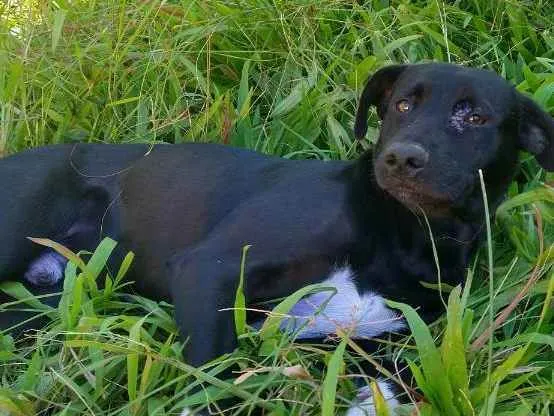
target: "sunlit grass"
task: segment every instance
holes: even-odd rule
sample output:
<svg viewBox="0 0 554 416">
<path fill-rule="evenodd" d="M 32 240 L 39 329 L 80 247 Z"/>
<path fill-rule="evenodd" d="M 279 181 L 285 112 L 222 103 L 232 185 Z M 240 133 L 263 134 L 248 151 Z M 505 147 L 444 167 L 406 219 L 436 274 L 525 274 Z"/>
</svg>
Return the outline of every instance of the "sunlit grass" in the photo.
<svg viewBox="0 0 554 416">
<path fill-rule="evenodd" d="M 356 157 L 368 144 L 355 142 L 351 131 L 357 96 L 367 75 L 390 62 L 449 61 L 496 70 L 548 110 L 554 111 L 554 10 L 548 1 L 350 1 L 328 0 L 313 2 L 300 0 L 194 1 L 96 1 L 59 1 L 26 9 L 0 4 L 0 154 L 51 143 L 78 141 L 99 142 L 167 142 L 202 141 L 221 142 L 293 158 L 343 159 Z M 522 154 L 522 170 L 492 224 L 492 244 L 483 247 L 468 273 L 468 285 L 444 295 L 449 307 L 443 318 L 427 327 L 405 308 L 414 336 L 398 341 L 383 340 L 381 351 L 368 355 L 357 349 L 354 341 L 344 338 L 349 346 L 296 344 L 278 332 L 258 333 L 241 325 L 241 349 L 205 368 L 193 369 L 181 360 L 181 346 L 172 317 L 172 306 L 127 294 L 123 267 L 119 277 L 71 266 L 66 273 L 64 300 L 56 310 L 33 303 L 23 307 L 39 309 L 51 322 L 33 338 L 15 343 L 7 336 L 0 340 L 0 414 L 27 415 L 154 415 L 177 414 L 186 406 L 202 405 L 228 395 L 243 398 L 236 415 L 264 405 L 276 415 L 322 415 L 322 411 L 339 414 L 355 396 L 355 388 L 342 363 L 353 365 L 387 356 L 401 366 L 409 364 L 427 401 L 418 407 L 422 415 L 552 415 L 554 395 L 553 272 L 554 219 L 552 177 L 544 174 L 532 159 Z M 531 278 L 537 281 L 489 339 L 490 319 L 512 304 Z M 234 363 L 243 370 L 235 382 L 215 378 Z M 107 260 L 114 245 L 108 240 L 97 249 L 96 265 Z M 375 139 L 378 126 L 376 115 L 371 114 L 369 142 Z M 10 287 L 12 295 L 28 298 L 16 285 Z M 402 414 L 413 414 L 415 407 L 407 405 Z M 489 270 L 488 249 L 492 251 L 493 270 Z"/>
</svg>

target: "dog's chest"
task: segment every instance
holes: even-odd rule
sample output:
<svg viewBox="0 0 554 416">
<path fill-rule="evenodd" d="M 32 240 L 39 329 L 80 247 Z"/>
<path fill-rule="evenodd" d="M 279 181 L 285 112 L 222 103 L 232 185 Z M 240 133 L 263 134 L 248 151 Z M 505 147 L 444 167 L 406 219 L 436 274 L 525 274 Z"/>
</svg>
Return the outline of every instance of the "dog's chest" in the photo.
<svg viewBox="0 0 554 416">
<path fill-rule="evenodd" d="M 406 326 L 400 315 L 386 306 L 384 299 L 376 293 L 369 291 L 360 293 L 355 284 L 353 272 L 350 268 L 346 267 L 334 271 L 323 283 L 323 285 L 335 288 L 337 293 L 326 291 L 313 294 L 304 298 L 293 306 L 286 318 L 282 320 L 281 329 L 285 331 L 297 332 L 299 338 L 319 338 L 334 334 L 341 330 L 349 333 L 352 338 L 371 338 L 386 332 L 394 332 L 402 329 Z"/>
</svg>

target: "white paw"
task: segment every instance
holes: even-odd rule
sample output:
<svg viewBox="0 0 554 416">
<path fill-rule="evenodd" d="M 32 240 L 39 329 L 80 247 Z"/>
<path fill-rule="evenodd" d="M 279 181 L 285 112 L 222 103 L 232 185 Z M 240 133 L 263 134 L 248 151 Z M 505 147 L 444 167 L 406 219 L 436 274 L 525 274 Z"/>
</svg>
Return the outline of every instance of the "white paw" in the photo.
<svg viewBox="0 0 554 416">
<path fill-rule="evenodd" d="M 347 411 L 346 416 L 376 416 L 373 397 L 371 389 L 368 385 L 359 389 L 358 391 L 356 403 L 351 406 Z M 388 406 L 389 410 L 392 410 L 401 403 L 395 398 L 395 394 L 390 383 L 382 380 L 377 380 L 378 386 Z"/>
<path fill-rule="evenodd" d="M 62 256 L 55 252 L 46 252 L 32 262 L 24 275 L 25 280 L 37 286 L 50 286 L 55 284 L 63 278 L 65 265 L 68 261 Z"/>
</svg>

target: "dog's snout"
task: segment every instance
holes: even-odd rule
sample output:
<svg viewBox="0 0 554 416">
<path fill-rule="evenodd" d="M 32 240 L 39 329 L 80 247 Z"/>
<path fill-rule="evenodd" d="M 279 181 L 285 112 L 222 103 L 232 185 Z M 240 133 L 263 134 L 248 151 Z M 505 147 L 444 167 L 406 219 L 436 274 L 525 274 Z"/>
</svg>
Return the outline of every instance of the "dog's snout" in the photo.
<svg viewBox="0 0 554 416">
<path fill-rule="evenodd" d="M 429 157 L 428 153 L 424 148 L 417 144 L 411 143 L 392 143 L 385 151 L 382 157 L 384 162 L 383 165 L 389 174 L 414 176 L 425 167 Z"/>
</svg>

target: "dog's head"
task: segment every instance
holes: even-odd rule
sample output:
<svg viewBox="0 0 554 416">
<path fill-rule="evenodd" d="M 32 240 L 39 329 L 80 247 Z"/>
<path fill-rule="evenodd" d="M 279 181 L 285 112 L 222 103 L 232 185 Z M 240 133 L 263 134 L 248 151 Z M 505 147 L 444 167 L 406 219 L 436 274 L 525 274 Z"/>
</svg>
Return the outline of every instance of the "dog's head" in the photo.
<svg viewBox="0 0 554 416">
<path fill-rule="evenodd" d="M 526 150 L 534 155 L 542 167 L 550 171 L 554 169 L 554 120 L 530 99 L 518 92 L 508 83 L 493 72 L 448 64 L 425 64 L 388 66 L 378 71 L 368 80 L 361 97 L 355 124 L 355 137 L 362 138 L 367 130 L 367 116 L 370 106 L 375 106 L 382 123 L 380 134 L 374 153 L 374 173 L 379 186 L 409 208 L 420 207 L 430 215 L 461 208 L 467 209 L 480 198 L 479 169 L 483 170 L 488 193 L 492 203 L 501 197 L 512 178 L 517 162 L 518 149 Z"/>
</svg>

